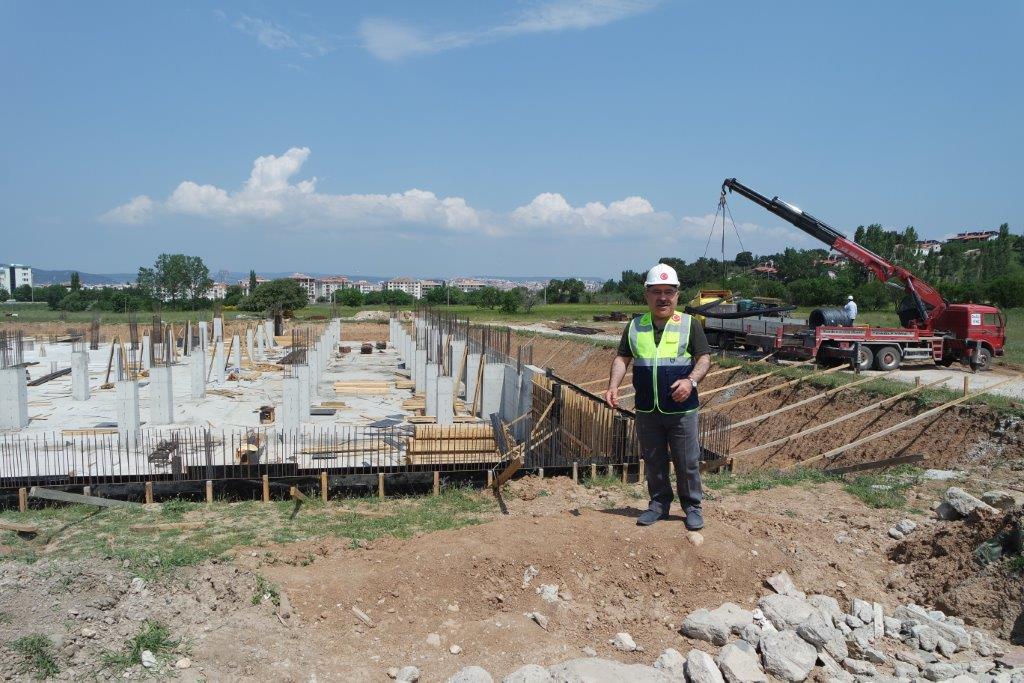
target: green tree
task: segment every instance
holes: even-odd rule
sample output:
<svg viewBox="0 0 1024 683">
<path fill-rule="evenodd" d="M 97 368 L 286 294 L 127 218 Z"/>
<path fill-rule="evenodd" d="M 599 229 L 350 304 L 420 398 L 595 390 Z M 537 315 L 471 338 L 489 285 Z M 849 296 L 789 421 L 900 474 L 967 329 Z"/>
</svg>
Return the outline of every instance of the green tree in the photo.
<svg viewBox="0 0 1024 683">
<path fill-rule="evenodd" d="M 735 260 L 736 266 L 742 268 L 752 268 L 754 264 L 754 258 L 752 252 L 748 251 L 744 251 L 737 253 Z"/>
<path fill-rule="evenodd" d="M 263 311 L 272 309 L 291 310 L 297 310 L 305 307 L 308 303 L 308 297 L 307 290 L 298 282 L 290 278 L 281 278 L 260 284 L 251 296 L 242 303 L 243 309 L 251 311 Z"/>
<path fill-rule="evenodd" d="M 999 306 L 1005 308 L 1014 308 L 1024 306 L 1024 277 L 1016 276 L 1005 276 L 995 279 L 987 285 L 987 290 L 988 296 Z"/>
<path fill-rule="evenodd" d="M 364 301 L 364 297 L 361 291 L 357 288 L 350 287 L 334 291 L 334 298 L 336 302 L 344 306 L 359 307 L 363 305 Z"/>
<path fill-rule="evenodd" d="M 255 290 L 258 285 L 256 271 L 251 269 L 249 275 L 249 285 L 248 290 L 250 294 L 255 291 Z"/>
<path fill-rule="evenodd" d="M 31 286 L 26 284 L 15 288 L 13 295 L 15 299 L 20 302 L 25 302 L 33 300 L 33 290 Z"/>
<path fill-rule="evenodd" d="M 45 287 L 36 288 L 34 299 L 38 301 L 45 301 L 51 310 L 62 310 L 60 303 L 68 293 L 68 290 L 60 284 L 52 284 Z"/>
<path fill-rule="evenodd" d="M 232 285 L 227 288 L 223 303 L 226 306 L 238 306 L 244 297 L 244 289 L 239 285 Z"/>
<path fill-rule="evenodd" d="M 0 302 L 4 302 L 11 298 L 10 292 L 7 289 L 0 287 Z"/>
<path fill-rule="evenodd" d="M 80 291 L 72 291 L 67 294 L 59 301 L 58 306 L 60 310 L 75 312 L 87 310 L 90 306 L 90 302 L 84 297 Z"/>
<path fill-rule="evenodd" d="M 519 310 L 523 303 L 523 294 L 521 289 L 517 288 L 500 293 L 501 295 L 499 310 L 505 314 L 514 314 Z"/>
<path fill-rule="evenodd" d="M 81 288 L 80 274 L 76 271 L 72 271 L 70 275 L 70 287 L 71 291 L 76 292 L 80 290 Z"/>
<path fill-rule="evenodd" d="M 434 288 L 428 291 L 424 296 L 424 300 L 431 305 L 445 305 L 449 304 L 456 305 L 463 303 L 464 299 L 464 293 L 458 288 L 446 284 Z"/>
</svg>

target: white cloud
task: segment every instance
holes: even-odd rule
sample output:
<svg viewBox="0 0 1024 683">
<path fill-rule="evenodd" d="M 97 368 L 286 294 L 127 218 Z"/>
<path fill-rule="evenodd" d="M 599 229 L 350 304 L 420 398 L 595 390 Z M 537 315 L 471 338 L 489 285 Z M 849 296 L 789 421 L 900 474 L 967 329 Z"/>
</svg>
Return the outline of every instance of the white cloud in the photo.
<svg viewBox="0 0 1024 683">
<path fill-rule="evenodd" d="M 135 197 L 128 202 L 109 211 L 100 216 L 100 220 L 104 222 L 131 225 L 137 225 L 147 222 L 153 213 L 154 202 L 147 196 L 141 195 Z"/>
<path fill-rule="evenodd" d="M 319 231 L 348 231 L 373 229 L 392 234 L 404 231 L 484 235 L 494 237 L 537 233 L 549 237 L 603 237 L 636 236 L 656 230 L 664 234 L 678 234 L 678 223 L 669 213 L 657 211 L 645 197 L 633 196 L 606 204 L 597 201 L 574 207 L 559 193 L 541 193 L 528 203 L 505 214 L 474 208 L 461 197 L 440 197 L 422 188 L 387 194 L 331 194 L 317 191 L 316 178 L 301 180 L 295 178 L 311 154 L 308 147 L 288 149 L 284 154 L 261 156 L 255 160 L 248 178 L 237 192 L 189 180 L 179 183 L 165 200 L 155 201 L 143 195 L 102 215 L 101 221 L 136 225 L 173 215 L 201 218 L 228 226 L 263 224 L 274 227 Z"/>
<path fill-rule="evenodd" d="M 232 24 L 233 28 L 256 39 L 260 44 L 269 49 L 277 51 L 282 50 L 291 50 L 298 51 L 303 57 L 322 57 L 330 53 L 333 47 L 330 41 L 324 38 L 307 34 L 295 32 L 268 20 L 243 15 Z M 219 15 L 222 19 L 226 17 L 222 11 Z"/>
<path fill-rule="evenodd" d="M 406 58 L 491 42 L 517 35 L 587 29 L 601 26 L 649 11 L 661 0 L 552 0 L 527 10 L 509 22 L 462 32 L 442 32 L 430 33 L 408 24 L 381 18 L 369 18 L 360 23 L 360 31 L 364 48 L 379 60 L 398 61 Z"/>
</svg>

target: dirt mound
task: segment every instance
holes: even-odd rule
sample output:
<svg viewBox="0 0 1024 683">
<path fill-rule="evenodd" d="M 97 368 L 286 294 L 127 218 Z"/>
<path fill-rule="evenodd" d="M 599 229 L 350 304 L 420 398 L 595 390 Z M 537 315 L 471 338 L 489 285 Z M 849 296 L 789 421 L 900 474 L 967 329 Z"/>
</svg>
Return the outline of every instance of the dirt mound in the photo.
<svg viewBox="0 0 1024 683">
<path fill-rule="evenodd" d="M 889 553 L 890 559 L 901 565 L 890 579 L 890 586 L 904 590 L 909 597 L 921 604 L 930 604 L 947 613 L 961 617 L 969 624 L 986 628 L 1018 645 L 1024 643 L 1024 573 L 1011 567 L 1005 559 L 984 563 L 976 557 L 976 550 L 984 543 L 1005 534 L 1019 533 L 1022 520 L 1022 510 L 1003 515 L 980 515 L 976 512 L 962 521 L 942 523 L 929 533 L 911 537 L 892 548 Z"/>
</svg>

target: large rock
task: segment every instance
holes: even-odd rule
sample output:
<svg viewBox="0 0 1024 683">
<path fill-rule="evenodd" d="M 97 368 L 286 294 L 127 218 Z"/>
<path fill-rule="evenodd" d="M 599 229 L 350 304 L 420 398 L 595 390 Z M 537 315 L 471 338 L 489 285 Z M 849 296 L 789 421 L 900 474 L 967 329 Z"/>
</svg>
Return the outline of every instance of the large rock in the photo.
<svg viewBox="0 0 1024 683">
<path fill-rule="evenodd" d="M 853 676 L 848 672 L 826 652 L 818 652 L 818 661 L 821 665 L 826 675 L 825 679 L 829 681 L 839 681 L 845 683 L 853 681 Z"/>
<path fill-rule="evenodd" d="M 503 678 L 501 683 L 552 683 L 554 679 L 548 670 L 544 667 L 535 664 L 531 664 L 522 667 Z"/>
<path fill-rule="evenodd" d="M 978 498 L 970 494 L 958 487 L 951 487 L 945 492 L 944 501 L 962 516 L 966 516 L 976 509 L 979 509 L 984 512 L 997 512 L 995 509 Z"/>
<path fill-rule="evenodd" d="M 761 640 L 760 646 L 763 664 L 768 673 L 793 683 L 805 680 L 813 668 L 817 660 L 817 652 L 815 647 L 806 642 L 794 631 L 788 630 L 764 636 Z"/>
<path fill-rule="evenodd" d="M 857 676 L 861 676 L 872 677 L 876 675 L 877 671 L 874 665 L 869 662 L 857 659 L 848 658 L 843 661 L 843 667 L 849 672 Z"/>
<path fill-rule="evenodd" d="M 779 630 L 795 629 L 802 623 L 816 613 L 816 608 L 804 600 L 785 595 L 777 594 L 764 596 L 758 603 L 758 607 L 762 610 L 769 621 Z"/>
<path fill-rule="evenodd" d="M 403 667 L 396 673 L 395 678 L 396 683 L 417 683 L 420 677 L 420 670 L 415 666 L 408 665 Z"/>
<path fill-rule="evenodd" d="M 849 656 L 848 646 L 842 632 L 825 621 L 824 617 L 819 614 L 813 616 L 805 621 L 797 628 L 796 633 L 815 648 L 819 652 L 823 650 L 840 662 Z"/>
<path fill-rule="evenodd" d="M 740 640 L 728 644 L 720 650 L 716 661 L 724 678 L 729 683 L 767 683 L 768 679 L 761 665 L 758 655 L 752 646 L 744 641 Z"/>
<path fill-rule="evenodd" d="M 1007 511 L 1024 505 L 1024 493 L 1002 490 L 993 490 L 982 493 L 981 500 L 985 503 L 1000 510 Z"/>
<path fill-rule="evenodd" d="M 927 679 L 931 681 L 942 681 L 954 678 L 963 672 L 959 667 L 951 663 L 941 662 L 925 665 L 922 671 L 922 675 Z"/>
<path fill-rule="evenodd" d="M 685 683 L 686 679 L 685 671 L 686 667 L 686 659 L 676 650 L 672 648 L 666 648 L 653 664 L 654 668 L 661 670 L 669 675 L 674 680 Z"/>
<path fill-rule="evenodd" d="M 682 634 L 692 638 L 709 642 L 717 645 L 724 645 L 732 634 L 740 635 L 745 627 L 753 623 L 753 613 L 727 601 L 715 610 L 700 609 L 693 612 L 685 618 L 681 630 Z"/>
<path fill-rule="evenodd" d="M 873 619 L 873 608 L 871 603 L 864 600 L 855 598 L 852 602 L 850 614 L 852 614 L 865 624 L 870 623 Z"/>
<path fill-rule="evenodd" d="M 724 679 L 722 674 L 714 660 L 708 653 L 694 649 L 689 652 L 686 659 L 685 672 L 690 683 L 724 683 Z"/>
<path fill-rule="evenodd" d="M 949 620 L 940 620 L 932 613 L 919 606 L 911 604 L 898 607 L 895 611 L 894 616 L 906 622 L 915 622 L 920 625 L 927 625 L 939 631 L 941 637 L 955 644 L 958 648 L 963 649 L 971 646 L 971 636 L 964 627 Z"/>
<path fill-rule="evenodd" d="M 669 674 L 656 668 L 638 664 L 627 665 L 616 661 L 598 658 L 579 658 L 551 666 L 547 669 L 555 683 L 620 683 L 624 681 L 639 683 L 677 683 L 677 679 L 672 678 Z"/>
<path fill-rule="evenodd" d="M 626 632 L 618 632 L 613 639 L 608 640 L 616 649 L 627 652 L 635 651 L 639 649 L 631 635 Z"/>
<path fill-rule="evenodd" d="M 494 683 L 493 679 L 489 673 L 484 669 L 478 666 L 471 666 L 461 669 L 448 679 L 448 683 Z"/>
<path fill-rule="evenodd" d="M 830 596 L 824 595 L 812 595 L 807 597 L 806 601 L 818 610 L 826 619 L 830 624 L 837 625 L 845 616 L 836 599 Z"/>
<path fill-rule="evenodd" d="M 798 590 L 792 579 L 786 571 L 783 571 L 778 574 L 767 579 L 766 584 L 774 590 L 778 594 L 786 595 L 800 599 L 806 599 L 805 593 Z"/>
</svg>

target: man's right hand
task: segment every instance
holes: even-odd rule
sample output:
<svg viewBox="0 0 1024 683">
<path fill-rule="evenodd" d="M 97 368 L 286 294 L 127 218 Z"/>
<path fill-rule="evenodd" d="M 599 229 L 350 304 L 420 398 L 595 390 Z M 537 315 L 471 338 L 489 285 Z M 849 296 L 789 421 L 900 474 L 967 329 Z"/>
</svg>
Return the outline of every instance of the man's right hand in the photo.
<svg viewBox="0 0 1024 683">
<path fill-rule="evenodd" d="M 618 388 L 611 388 L 606 390 L 605 395 L 605 400 L 607 405 L 613 409 L 618 407 Z"/>
</svg>

